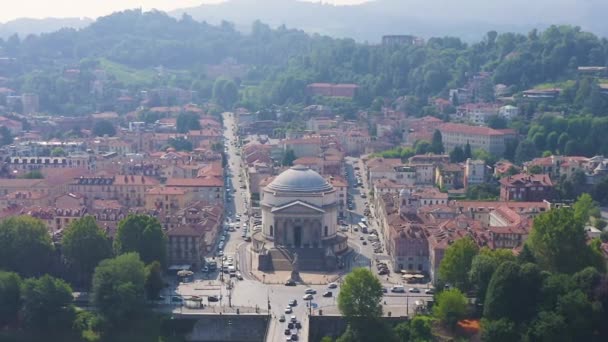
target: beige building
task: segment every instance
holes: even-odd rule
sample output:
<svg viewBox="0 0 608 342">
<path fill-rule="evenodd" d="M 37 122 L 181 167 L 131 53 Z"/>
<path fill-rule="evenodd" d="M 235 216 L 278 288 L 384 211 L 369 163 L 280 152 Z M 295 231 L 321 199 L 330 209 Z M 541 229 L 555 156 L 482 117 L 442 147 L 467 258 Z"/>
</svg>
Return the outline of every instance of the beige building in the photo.
<svg viewBox="0 0 608 342">
<path fill-rule="evenodd" d="M 498 130 L 486 127 L 475 126 L 453 123 L 446 123 L 439 126 L 439 131 L 441 132 L 443 144 L 446 151 L 451 151 L 457 146 L 464 148 L 468 143 L 471 147 L 472 151 L 478 150 L 483 150 L 491 154 L 499 157 L 503 155 L 505 151 L 507 141 L 517 138 L 514 130 Z"/>
<path fill-rule="evenodd" d="M 165 214 L 171 215 L 182 209 L 191 201 L 192 195 L 188 190 L 184 189 L 168 187 L 155 187 L 145 192 L 145 206 L 146 210 L 156 210 Z"/>
<path fill-rule="evenodd" d="M 80 177 L 75 179 L 68 186 L 68 192 L 77 193 L 84 195 L 86 203 L 89 204 L 94 200 L 99 199 L 111 199 L 118 200 L 122 205 L 134 207 L 144 207 L 146 191 L 159 185 L 158 180 L 147 176 L 119 175 L 111 177 Z"/>
<path fill-rule="evenodd" d="M 171 178 L 167 179 L 166 186 L 169 187 L 182 189 L 191 192 L 193 200 L 203 200 L 212 203 L 223 204 L 224 193 L 223 189 L 224 185 L 222 178 L 212 177 L 206 177 L 204 178 L 195 178 L 191 179 L 183 178 Z"/>
</svg>

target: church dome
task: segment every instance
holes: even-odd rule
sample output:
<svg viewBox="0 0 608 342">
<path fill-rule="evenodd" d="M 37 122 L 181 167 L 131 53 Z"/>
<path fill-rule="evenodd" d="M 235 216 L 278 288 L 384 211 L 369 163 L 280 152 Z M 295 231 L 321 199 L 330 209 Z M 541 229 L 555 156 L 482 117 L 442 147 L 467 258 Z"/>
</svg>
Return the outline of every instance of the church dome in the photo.
<svg viewBox="0 0 608 342">
<path fill-rule="evenodd" d="M 333 187 L 319 174 L 310 168 L 300 165 L 296 165 L 278 175 L 267 187 L 270 190 L 281 192 L 307 192 L 311 193 L 326 192 L 333 190 Z"/>
</svg>

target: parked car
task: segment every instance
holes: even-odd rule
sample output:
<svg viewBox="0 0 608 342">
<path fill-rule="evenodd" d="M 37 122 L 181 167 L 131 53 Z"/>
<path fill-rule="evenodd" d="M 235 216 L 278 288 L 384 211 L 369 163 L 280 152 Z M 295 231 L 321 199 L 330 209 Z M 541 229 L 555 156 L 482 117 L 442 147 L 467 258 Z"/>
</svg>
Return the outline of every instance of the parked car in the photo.
<svg viewBox="0 0 608 342">
<path fill-rule="evenodd" d="M 298 335 L 296 334 L 292 334 L 291 336 L 291 340 L 294 341 L 298 341 Z"/>
<path fill-rule="evenodd" d="M 305 291 L 305 294 L 316 294 L 317 292 L 316 290 L 311 288 L 307 288 Z"/>
<path fill-rule="evenodd" d="M 291 335 L 291 330 L 287 328 L 284 330 L 284 334 L 287 335 Z"/>
<path fill-rule="evenodd" d="M 281 315 L 279 319 L 279 322 L 285 322 L 285 315 Z"/>
<path fill-rule="evenodd" d="M 182 303 L 183 301 L 183 299 L 181 297 L 177 296 L 172 296 L 171 298 L 171 302 L 176 303 Z"/>
<path fill-rule="evenodd" d="M 425 294 L 431 295 L 435 293 L 436 292 L 432 289 L 427 289 L 425 292 Z"/>
<path fill-rule="evenodd" d="M 293 314 L 290 318 L 290 321 L 295 323 L 296 321 L 297 323 L 297 317 L 294 315 Z"/>
<path fill-rule="evenodd" d="M 208 296 L 208 301 L 211 302 L 217 302 L 219 301 L 219 297 L 216 295 L 210 295 L 212 296 Z"/>
<path fill-rule="evenodd" d="M 330 291 L 325 292 L 323 293 L 323 297 L 332 297 L 333 295 L 334 294 Z"/>
<path fill-rule="evenodd" d="M 296 285 L 295 281 L 291 280 L 287 280 L 289 281 L 286 281 L 284 285 L 287 286 L 296 286 Z"/>
<path fill-rule="evenodd" d="M 287 306 L 284 311 L 286 315 L 287 314 L 291 314 L 293 311 L 291 307 L 289 306 Z"/>
<path fill-rule="evenodd" d="M 328 286 L 329 289 L 334 289 L 338 287 L 338 285 L 337 284 L 332 282 L 333 283 L 329 283 Z"/>
<path fill-rule="evenodd" d="M 313 295 L 311 294 L 307 294 L 303 296 L 303 300 L 311 300 L 313 299 Z"/>
<path fill-rule="evenodd" d="M 295 299 L 293 299 L 289 301 L 289 306 L 294 307 L 292 306 L 297 306 L 297 300 Z"/>
<path fill-rule="evenodd" d="M 416 288 L 410 288 L 408 291 L 411 293 L 419 293 L 421 292 L 420 289 Z"/>
<path fill-rule="evenodd" d="M 396 285 L 391 288 L 391 292 L 396 293 L 403 293 L 405 292 L 405 288 L 402 286 L 400 285 Z"/>
</svg>

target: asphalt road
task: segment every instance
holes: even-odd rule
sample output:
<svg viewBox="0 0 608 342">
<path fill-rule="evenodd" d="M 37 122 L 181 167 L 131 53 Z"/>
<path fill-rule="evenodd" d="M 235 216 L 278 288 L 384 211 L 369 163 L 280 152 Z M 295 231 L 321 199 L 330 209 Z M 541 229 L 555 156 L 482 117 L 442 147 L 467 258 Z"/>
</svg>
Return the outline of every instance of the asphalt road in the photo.
<svg viewBox="0 0 608 342">
<path fill-rule="evenodd" d="M 204 298 L 204 304 L 209 305 L 214 309 L 221 310 L 223 306 L 257 307 L 266 312 L 269 306 L 273 318 L 267 341 L 285 341 L 286 337 L 284 333 L 287 323 L 278 322 L 281 315 L 285 315 L 288 321 L 293 314 L 306 328 L 309 313 L 311 309 L 303 299 L 306 287 L 302 286 L 289 287 L 281 285 L 270 285 L 259 282 L 249 276 L 246 248 L 248 244 L 242 237 L 244 222 L 251 228 L 250 218 L 246 215 L 248 208 L 248 194 L 246 189 L 241 189 L 240 185 L 246 185 L 243 170 L 243 163 L 238 154 L 240 149 L 232 143 L 237 141 L 234 117 L 231 113 L 224 113 L 224 134 L 227 147 L 226 153 L 228 161 L 227 176 L 227 185 L 230 189 L 230 196 L 226 196 L 226 215 L 234 223 L 235 214 L 241 215 L 238 229 L 228 234 L 223 250 L 224 256 L 231 257 L 245 279 L 240 281 L 235 278 L 230 278 L 227 273 L 222 277 L 219 272 L 204 275 L 199 272 L 195 273 L 194 282 L 179 285 L 172 293 L 187 297 L 194 295 Z M 376 273 L 374 259 L 387 259 L 387 255 L 375 255 L 371 243 L 363 246 L 361 238 L 368 235 L 352 231 L 345 232 L 356 252 L 350 263 L 350 267 L 369 267 Z M 385 277 L 379 277 L 388 290 L 383 299 L 383 304 L 390 306 L 408 306 L 407 312 L 414 312 L 416 300 L 430 298 L 423 293 L 427 285 L 417 285 L 421 290 L 421 294 L 409 293 L 391 293 L 390 289 L 395 281 L 387 282 Z M 335 309 L 340 288 L 330 290 L 325 286 L 310 286 L 317 291 L 312 302 L 315 309 L 331 308 Z M 349 191 L 354 201 L 354 208 L 347 217 L 350 226 L 359 222 L 363 215 L 366 199 L 361 198 L 360 193 L 363 188 L 350 186 Z M 360 172 L 364 177 L 363 167 L 357 158 L 346 158 L 346 167 L 350 184 L 354 183 L 356 173 Z M 291 299 L 297 300 L 299 304 L 292 308 L 292 313 L 284 313 Z M 206 298 L 211 295 L 221 296 L 221 301 L 209 303 Z M 298 331 L 300 341 L 307 341 L 307 331 Z M 325 298 L 321 295 L 327 291 L 332 291 L 332 297 Z M 368 195 L 367 183 L 362 190 Z M 375 228 L 380 232 L 371 220 L 370 228 Z M 354 171 L 355 166 L 361 167 L 361 171 Z M 218 258 L 219 267 L 222 258 Z M 405 285 L 406 289 L 413 286 Z"/>
</svg>

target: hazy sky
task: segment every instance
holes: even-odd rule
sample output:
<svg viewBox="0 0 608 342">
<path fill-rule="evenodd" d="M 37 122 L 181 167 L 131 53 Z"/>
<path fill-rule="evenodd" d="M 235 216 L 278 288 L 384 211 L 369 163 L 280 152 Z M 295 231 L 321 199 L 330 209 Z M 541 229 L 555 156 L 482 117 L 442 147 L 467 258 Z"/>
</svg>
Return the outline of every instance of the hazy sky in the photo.
<svg viewBox="0 0 608 342">
<path fill-rule="evenodd" d="M 87 17 L 94 18 L 120 10 L 140 7 L 146 10 L 154 8 L 164 10 L 171 10 L 184 7 L 189 7 L 198 5 L 202 3 L 217 3 L 224 0 L 0 0 L 0 22 L 5 22 L 16 18 L 27 17 L 33 18 L 56 17 Z M 323 0 L 324 3 L 343 4 L 351 4 L 364 2 L 367 0 Z M 320 2 L 317 0 L 303 0 L 307 1 Z"/>
</svg>

